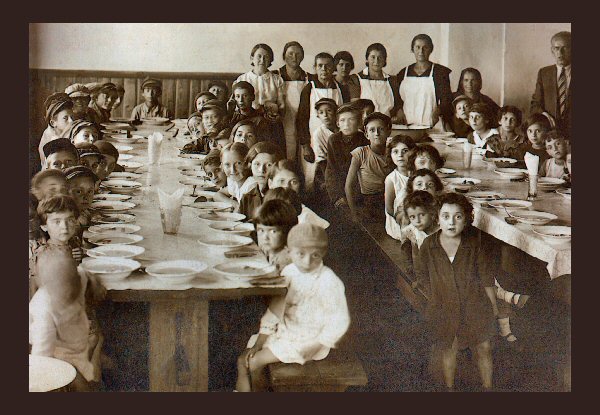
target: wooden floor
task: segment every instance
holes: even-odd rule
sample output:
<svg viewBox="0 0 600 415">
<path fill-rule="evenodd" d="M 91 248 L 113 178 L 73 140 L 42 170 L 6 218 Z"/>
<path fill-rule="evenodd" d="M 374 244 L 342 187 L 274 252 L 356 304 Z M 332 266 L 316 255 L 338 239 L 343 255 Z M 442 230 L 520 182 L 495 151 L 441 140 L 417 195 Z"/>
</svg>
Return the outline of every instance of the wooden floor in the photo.
<svg viewBox="0 0 600 415">
<path fill-rule="evenodd" d="M 395 268 L 371 239 L 362 231 L 341 226 L 337 217 L 326 217 L 332 224 L 330 231 L 330 252 L 325 261 L 338 275 L 344 281 L 352 319 L 350 330 L 344 339 L 345 346 L 353 349 L 361 360 L 369 379 L 368 386 L 348 390 L 361 391 L 437 391 L 426 369 L 429 356 L 429 345 L 423 335 L 423 316 L 412 309 L 396 287 L 397 274 Z M 510 345 L 499 337 L 494 338 L 494 388 L 500 391 L 562 391 L 562 378 L 567 361 L 570 332 L 570 308 L 554 299 L 544 290 L 537 296 L 533 296 L 524 309 L 518 311 L 511 323 L 513 331 L 518 338 L 519 348 Z M 107 354 L 111 356 L 114 369 L 104 369 L 105 390 L 133 391 L 148 390 L 147 357 L 147 311 L 143 304 L 112 304 L 101 310 L 104 318 L 114 321 L 113 328 L 107 338 Z M 209 389 L 215 391 L 232 391 L 235 383 L 235 359 L 256 327 L 243 327 L 244 323 L 260 317 L 261 301 L 250 303 L 211 303 L 211 315 Z M 476 367 L 466 350 L 460 354 L 456 388 L 466 391 L 477 391 L 479 383 Z"/>
</svg>

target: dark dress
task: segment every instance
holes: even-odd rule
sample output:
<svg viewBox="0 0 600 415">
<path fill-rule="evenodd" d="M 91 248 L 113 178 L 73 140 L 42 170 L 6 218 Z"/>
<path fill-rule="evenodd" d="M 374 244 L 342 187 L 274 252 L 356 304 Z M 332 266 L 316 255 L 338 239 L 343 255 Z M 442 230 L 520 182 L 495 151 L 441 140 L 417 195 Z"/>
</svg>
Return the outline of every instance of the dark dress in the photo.
<svg viewBox="0 0 600 415">
<path fill-rule="evenodd" d="M 443 349 L 451 348 L 454 338 L 458 338 L 458 345 L 460 349 L 477 345 L 495 335 L 495 320 L 492 307 L 484 287 L 494 287 L 494 279 L 499 267 L 499 254 L 493 238 L 471 226 L 467 226 L 461 236 L 461 241 L 452 264 L 440 243 L 441 230 L 427 237 L 420 249 L 418 259 L 414 264 L 417 278 L 425 283 L 429 282 L 428 291 L 431 293 L 426 312 L 429 332 L 436 347 Z"/>
</svg>

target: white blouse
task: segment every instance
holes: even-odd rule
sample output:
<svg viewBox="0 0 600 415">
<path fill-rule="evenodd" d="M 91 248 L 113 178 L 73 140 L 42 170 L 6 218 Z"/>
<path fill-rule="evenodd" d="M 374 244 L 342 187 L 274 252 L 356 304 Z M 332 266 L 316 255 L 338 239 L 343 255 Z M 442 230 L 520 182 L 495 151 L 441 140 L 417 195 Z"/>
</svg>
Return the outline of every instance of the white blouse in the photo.
<svg viewBox="0 0 600 415">
<path fill-rule="evenodd" d="M 239 76 L 235 82 L 244 81 L 248 82 L 253 85 L 255 92 L 255 99 L 252 106 L 256 109 L 267 101 L 271 101 L 277 104 L 282 113 L 285 109 L 285 103 L 284 82 L 282 77 L 276 73 L 268 72 L 260 76 L 251 71 L 250 71 Z"/>
<path fill-rule="evenodd" d="M 253 176 L 249 176 L 244 182 L 241 186 L 234 180 L 227 177 L 227 189 L 230 195 L 236 199 L 236 201 L 240 202 L 243 195 L 250 191 L 256 186 L 257 182 Z"/>
<path fill-rule="evenodd" d="M 494 128 L 491 128 L 488 133 L 481 137 L 479 135 L 476 131 L 473 131 L 473 137 L 476 147 L 481 148 L 485 148 L 487 141 L 487 139 L 491 136 L 495 134 L 499 134 L 498 130 Z"/>
</svg>

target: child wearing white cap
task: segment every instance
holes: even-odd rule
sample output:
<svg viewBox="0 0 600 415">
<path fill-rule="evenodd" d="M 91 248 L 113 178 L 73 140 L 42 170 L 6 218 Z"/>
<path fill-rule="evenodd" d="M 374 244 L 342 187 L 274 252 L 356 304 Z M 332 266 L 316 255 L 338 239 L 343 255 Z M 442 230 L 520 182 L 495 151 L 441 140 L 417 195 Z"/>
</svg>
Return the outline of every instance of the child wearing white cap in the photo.
<svg viewBox="0 0 600 415">
<path fill-rule="evenodd" d="M 348 330 L 350 318 L 346 300 L 344 284 L 331 269 L 323 264 L 323 258 L 327 252 L 328 242 L 326 231 L 318 226 L 305 223 L 294 226 L 290 231 L 287 241 L 293 263 L 283 268 L 282 275 L 286 281 L 288 289 L 285 297 L 275 297 L 261 320 L 259 333 L 250 338 L 247 349 L 238 359 L 238 377 L 236 388 L 239 392 L 259 389 L 262 384 L 263 368 L 272 363 L 278 362 L 303 364 L 312 360 L 323 360 Z"/>
</svg>

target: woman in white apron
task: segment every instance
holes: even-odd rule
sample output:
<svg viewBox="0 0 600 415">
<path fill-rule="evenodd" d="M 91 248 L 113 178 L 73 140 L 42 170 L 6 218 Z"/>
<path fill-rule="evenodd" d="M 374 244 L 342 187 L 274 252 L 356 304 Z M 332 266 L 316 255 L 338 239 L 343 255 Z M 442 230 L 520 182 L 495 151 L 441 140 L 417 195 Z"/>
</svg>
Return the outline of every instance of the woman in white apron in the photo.
<svg viewBox="0 0 600 415">
<path fill-rule="evenodd" d="M 283 118 L 283 122 L 286 144 L 287 159 L 296 161 L 297 149 L 296 118 L 302 90 L 308 81 L 308 75 L 300 66 L 304 56 L 304 51 L 302 46 L 296 40 L 288 43 L 284 46 L 283 55 L 285 65 L 276 71 L 282 78 L 284 83 L 285 106 L 286 110 Z"/>
<path fill-rule="evenodd" d="M 329 98 L 334 100 L 338 106 L 349 100 L 349 95 L 346 89 L 338 84 L 335 80 L 333 75 L 334 69 L 334 61 L 332 56 L 327 53 L 319 53 L 315 58 L 315 63 L 314 67 L 317 75 L 317 79 L 310 81 L 302 90 L 296 123 L 296 130 L 298 134 L 298 141 L 302 146 L 302 154 L 300 161 L 305 177 L 305 188 L 308 192 L 312 191 L 316 166 L 314 162 L 314 152 L 310 145 L 312 135 L 317 128 L 322 124 L 320 120 L 317 116 L 317 111 L 315 107 L 316 102 L 323 98 Z"/>
<path fill-rule="evenodd" d="M 379 43 L 374 43 L 368 47 L 365 55 L 367 67 L 359 73 L 351 76 L 349 84 L 351 93 L 352 100 L 363 99 L 369 99 L 374 102 L 376 112 L 380 112 L 391 117 L 395 117 L 399 106 L 398 86 L 395 77 L 391 76 L 383 71 L 387 60 L 387 52 L 384 46 Z"/>
<path fill-rule="evenodd" d="M 428 59 L 433 50 L 433 43 L 430 37 L 424 33 L 414 37 L 411 44 L 411 50 L 415 56 L 417 62 L 404 68 L 398 73 L 397 78 L 400 85 L 399 90 L 402 105 L 398 113 L 398 122 L 409 125 L 425 125 L 431 127 L 435 126 L 440 120 L 440 116 L 445 120 L 450 120 L 452 116 L 452 110 L 451 106 L 452 96 L 449 79 L 450 69 L 438 64 L 434 64 Z"/>
</svg>

